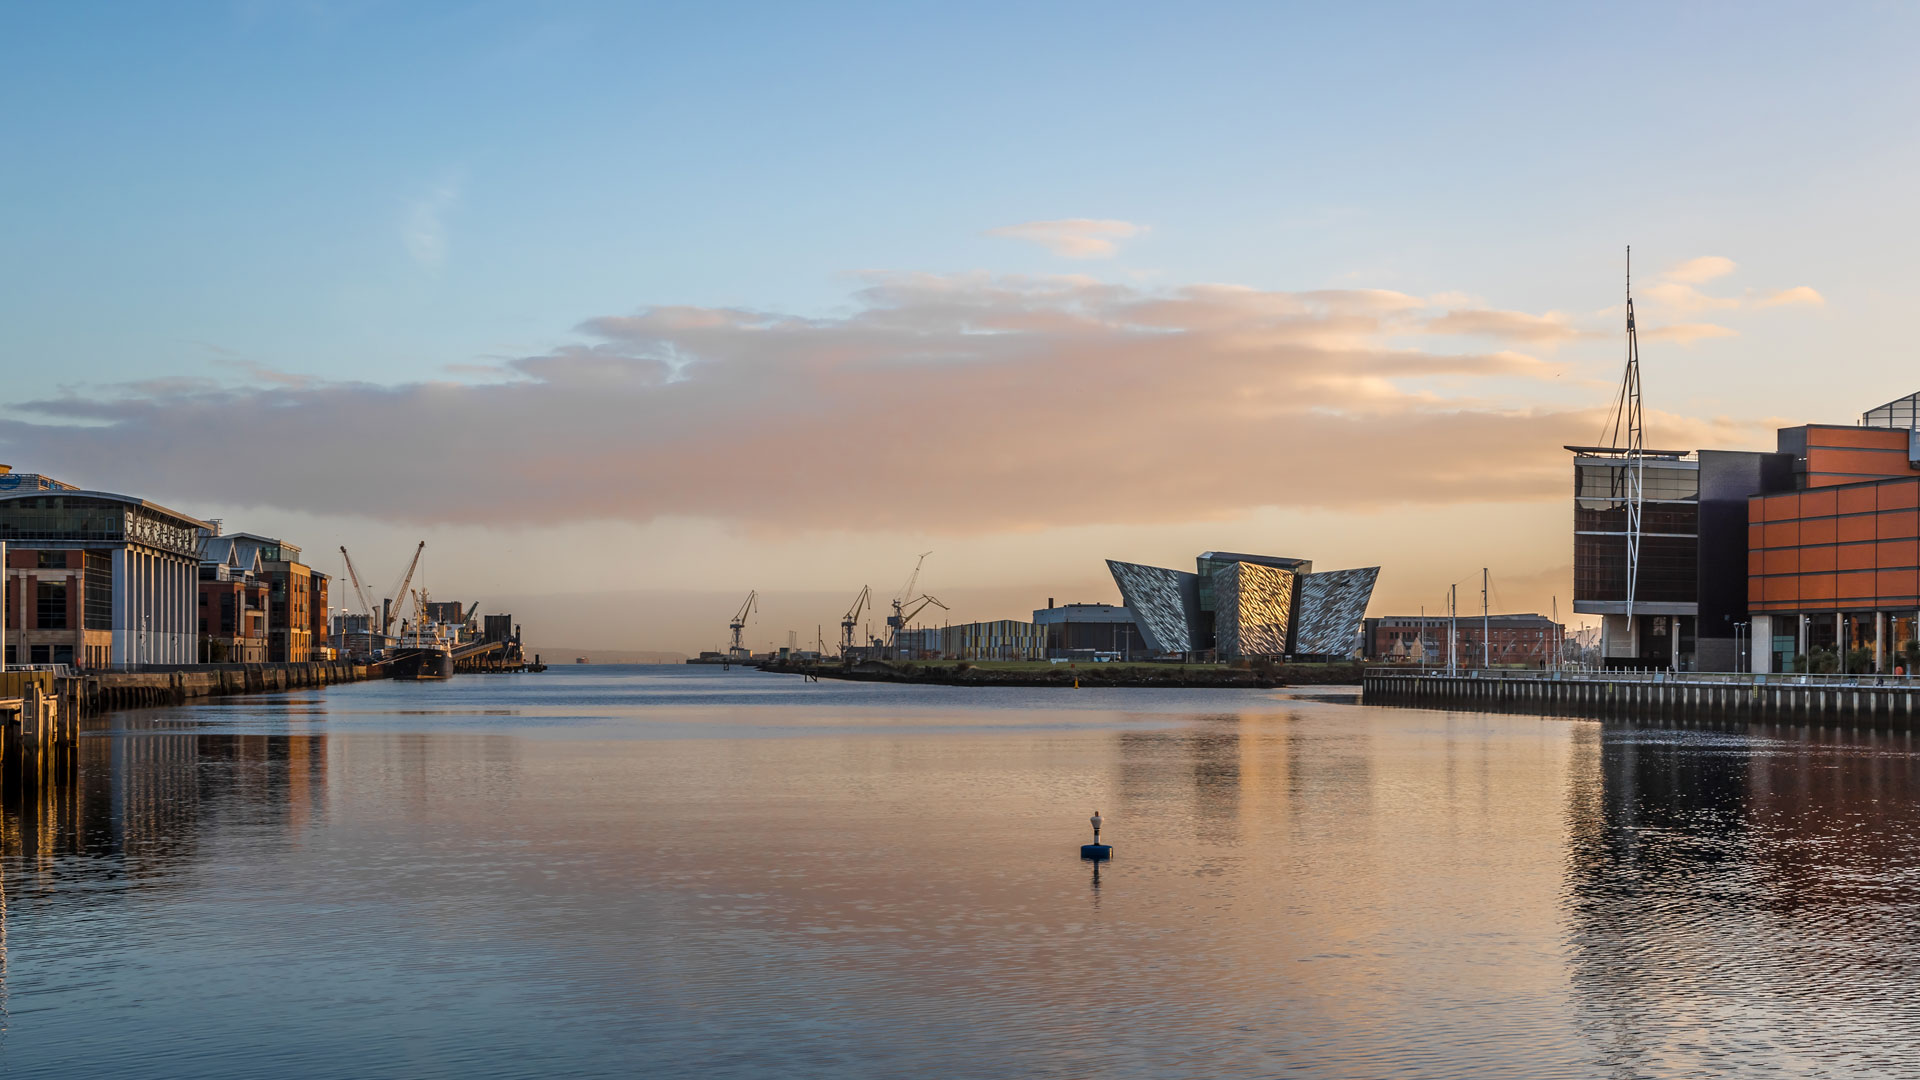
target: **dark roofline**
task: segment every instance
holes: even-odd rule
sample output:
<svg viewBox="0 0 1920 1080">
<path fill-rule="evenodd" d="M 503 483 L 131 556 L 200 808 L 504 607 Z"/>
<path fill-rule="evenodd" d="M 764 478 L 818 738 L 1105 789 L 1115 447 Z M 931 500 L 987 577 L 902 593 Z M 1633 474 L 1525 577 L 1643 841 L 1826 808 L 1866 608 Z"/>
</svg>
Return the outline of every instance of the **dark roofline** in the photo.
<svg viewBox="0 0 1920 1080">
<path fill-rule="evenodd" d="M 1570 445 L 1564 445 L 1563 449 L 1579 454 L 1614 455 L 1625 456 L 1632 452 L 1626 448 Z M 1646 457 L 1679 458 L 1698 452 L 1694 450 L 1668 450 L 1642 449 L 1639 454 Z"/>
<path fill-rule="evenodd" d="M 172 517 L 189 526 L 202 529 L 212 529 L 209 523 L 151 501 L 109 492 L 68 488 L 57 490 L 35 490 L 0 494 L 0 502 L 12 501 L 29 498 L 58 497 L 82 497 L 97 498 L 137 506 L 156 513 Z"/>
</svg>

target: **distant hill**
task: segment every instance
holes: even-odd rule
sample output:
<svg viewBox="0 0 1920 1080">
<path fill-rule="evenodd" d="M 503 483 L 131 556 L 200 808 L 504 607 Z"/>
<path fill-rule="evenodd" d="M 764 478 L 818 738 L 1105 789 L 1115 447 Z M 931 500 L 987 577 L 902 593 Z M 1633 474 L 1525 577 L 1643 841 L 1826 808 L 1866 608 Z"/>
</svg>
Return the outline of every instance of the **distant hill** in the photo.
<svg viewBox="0 0 1920 1080">
<path fill-rule="evenodd" d="M 540 647 L 528 646 L 524 650 L 530 655 L 538 653 L 543 663 L 553 665 L 574 663 L 576 657 L 584 657 L 590 664 L 681 664 L 688 658 L 685 654 L 670 652 L 583 648 Z"/>
</svg>

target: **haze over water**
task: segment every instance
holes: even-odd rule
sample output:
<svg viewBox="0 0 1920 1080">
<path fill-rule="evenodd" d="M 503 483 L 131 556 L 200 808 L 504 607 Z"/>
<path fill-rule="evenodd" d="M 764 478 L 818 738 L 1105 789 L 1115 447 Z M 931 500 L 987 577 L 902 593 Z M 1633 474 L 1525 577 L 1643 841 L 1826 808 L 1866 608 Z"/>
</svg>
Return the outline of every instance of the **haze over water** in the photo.
<svg viewBox="0 0 1920 1080">
<path fill-rule="evenodd" d="M 116 716 L 83 740 L 78 781 L 27 800 L 9 792 L 0 844 L 4 913 L 0 1059 L 15 1071 L 203 1076 L 833 1075 L 1038 1076 L 1895 1076 L 1919 1070 L 1920 754 L 1909 736 L 1782 727 L 1674 730 L 1583 721 L 1361 707 L 1346 693 L 992 690 L 821 683 L 713 669 L 585 667 L 421 685 L 375 682 Z M 1076 856 L 1096 806 L 1119 856 L 1098 873 Z"/>
</svg>

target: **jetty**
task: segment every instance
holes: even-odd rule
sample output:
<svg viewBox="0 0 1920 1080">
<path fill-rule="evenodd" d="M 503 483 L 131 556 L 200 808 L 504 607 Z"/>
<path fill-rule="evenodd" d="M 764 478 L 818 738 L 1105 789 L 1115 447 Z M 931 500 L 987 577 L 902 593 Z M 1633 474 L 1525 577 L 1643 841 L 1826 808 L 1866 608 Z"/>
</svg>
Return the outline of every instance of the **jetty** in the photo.
<svg viewBox="0 0 1920 1080">
<path fill-rule="evenodd" d="M 1741 719 L 1796 722 L 1908 730 L 1920 727 L 1920 677 L 1891 675 L 1698 673 L 1663 671 L 1446 670 L 1398 667 L 1368 669 L 1361 678 L 1363 704 L 1528 713 L 1539 715 L 1674 720 Z"/>
</svg>

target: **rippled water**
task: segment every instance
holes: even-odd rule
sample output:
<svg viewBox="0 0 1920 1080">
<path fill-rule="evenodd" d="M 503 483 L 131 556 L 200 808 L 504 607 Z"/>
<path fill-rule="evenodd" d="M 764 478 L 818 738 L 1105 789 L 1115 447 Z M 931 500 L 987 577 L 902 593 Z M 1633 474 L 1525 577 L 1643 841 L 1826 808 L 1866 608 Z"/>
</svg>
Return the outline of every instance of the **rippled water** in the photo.
<svg viewBox="0 0 1920 1080">
<path fill-rule="evenodd" d="M 120 715 L 84 739 L 77 778 L 33 793 L 9 789 L 0 841 L 0 1062 L 23 1075 L 353 1076 L 674 1075 L 1365 1077 L 1913 1076 L 1920 1073 L 1920 754 L 1909 736 L 1780 727 L 1692 730 L 1357 706 L 1349 696 L 1220 691 L 892 688 L 693 668 L 580 668 L 424 685 L 374 683 Z M 1076 856 L 1097 806 L 1119 857 L 1098 872 Z"/>
</svg>

